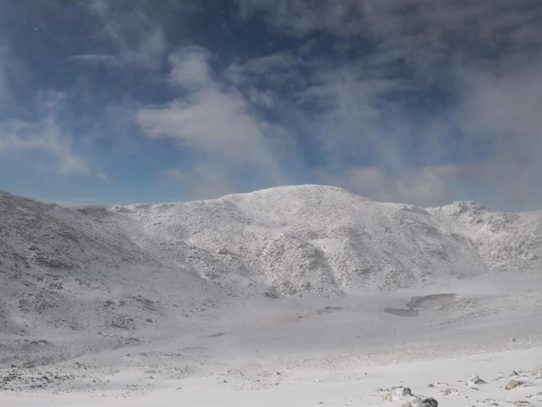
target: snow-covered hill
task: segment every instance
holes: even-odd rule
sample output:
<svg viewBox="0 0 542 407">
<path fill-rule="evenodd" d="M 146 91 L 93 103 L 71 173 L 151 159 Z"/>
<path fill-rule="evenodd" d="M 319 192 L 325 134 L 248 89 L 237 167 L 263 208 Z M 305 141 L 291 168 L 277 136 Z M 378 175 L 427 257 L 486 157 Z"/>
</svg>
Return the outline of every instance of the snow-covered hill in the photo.
<svg viewBox="0 0 542 407">
<path fill-rule="evenodd" d="M 444 207 L 427 210 L 408 205 L 373 202 L 336 187 L 307 185 L 274 188 L 247 194 L 230 195 L 216 200 L 158 205 L 133 205 L 113 208 L 114 212 L 133 220 L 139 231 L 133 238 L 136 243 L 164 261 L 179 267 L 185 267 L 203 278 L 227 285 L 261 283 L 270 288 L 270 293 L 291 294 L 306 290 L 318 292 L 354 287 L 386 289 L 421 286 L 447 278 L 462 277 L 498 270 L 538 270 L 541 264 L 542 244 L 542 212 L 512 214 L 491 212 L 476 204 L 459 202 Z"/>
<path fill-rule="evenodd" d="M 437 208 L 428 209 L 432 216 L 444 227 L 448 227 L 449 232 L 465 236 L 474 247 L 476 251 L 489 270 L 496 271 L 517 271 L 524 272 L 528 271 L 539 272 L 542 267 L 542 210 L 529 212 L 517 213 L 494 212 L 475 202 L 455 202 L 451 204 Z"/>
<path fill-rule="evenodd" d="M 3 268 L 2 279 L 24 279 L 26 287 L 49 284 L 46 296 L 56 296 L 55 286 L 104 288 L 101 292 L 111 291 L 111 286 L 133 284 L 138 273 L 143 273 L 142 279 L 160 285 L 158 276 L 172 276 L 224 288 L 235 294 L 267 292 L 270 296 L 303 292 L 331 292 L 354 287 L 385 289 L 423 286 L 444 279 L 470 276 L 503 270 L 538 271 L 542 264 L 542 212 L 520 213 L 494 213 L 475 203 L 459 202 L 439 208 L 423 209 L 409 205 L 374 202 L 335 187 L 305 185 L 273 188 L 246 194 L 229 195 L 215 200 L 168 204 L 116 206 L 110 210 L 97 207 L 65 208 L 56 205 L 44 204 L 4 193 L 0 193 L 0 259 Z M 19 296 L 23 307 L 43 307 L 48 300 L 25 299 L 23 292 L 15 291 L 8 294 Z"/>
<path fill-rule="evenodd" d="M 153 388 L 156 374 L 163 380 L 182 380 L 191 375 L 223 384 L 232 381 L 234 387 L 262 389 L 280 376 L 258 368 L 265 358 L 286 370 L 312 361 L 306 357 L 320 351 L 327 367 L 329 355 L 340 351 L 351 361 L 350 352 L 382 353 L 383 359 L 422 358 L 435 354 L 471 352 L 473 348 L 484 350 L 541 346 L 539 317 L 542 306 L 542 212 L 510 213 L 493 212 L 476 203 L 458 202 L 439 208 L 423 209 L 408 205 L 374 202 L 334 187 L 307 185 L 276 188 L 197 202 L 118 206 L 108 209 L 93 206 L 69 208 L 39 202 L 0 192 L 0 376 L 0 401 L 4 390 L 34 391 L 38 387 L 71 391 L 105 389 L 128 391 Z M 142 377 L 126 379 L 135 370 Z M 100 379 L 106 373 L 112 381 Z"/>
<path fill-rule="evenodd" d="M 52 204 L 45 204 L 0 192 L 0 363 L 12 361 L 17 358 L 15 350 L 24 350 L 29 359 L 39 363 L 47 363 L 39 355 L 47 353 L 49 344 L 54 341 L 63 354 L 54 358 L 65 358 L 90 351 L 124 345 L 140 339 L 128 332 L 133 329 L 152 326 L 155 322 L 165 319 L 173 305 L 181 301 L 184 306 L 183 312 L 193 312 L 213 293 L 207 293 L 202 280 L 178 268 L 170 268 L 130 239 L 130 229 L 118 215 L 99 207 L 65 208 Z M 121 335 L 110 335 L 116 330 L 126 333 Z M 35 337 L 48 340 L 31 341 Z"/>
<path fill-rule="evenodd" d="M 215 200 L 185 203 L 154 205 L 134 205 L 114 208 L 115 212 L 132 219 L 141 229 L 135 239 L 140 246 L 173 264 L 188 268 L 201 277 L 225 285 L 244 283 L 265 284 L 271 294 L 291 294 L 301 291 L 328 291 L 353 286 L 395 287 L 420 284 L 432 276 L 440 273 L 458 275 L 473 273 L 484 267 L 473 250 L 466 249 L 459 239 L 441 233 L 437 224 L 428 213 L 420 209 L 407 206 L 375 203 L 337 188 L 316 186 L 278 187 L 248 194 L 231 195 Z"/>
<path fill-rule="evenodd" d="M 28 335 L 30 329 L 65 329 L 70 335 L 89 331 L 96 334 L 97 349 L 104 341 L 122 344 L 136 339 L 130 336 L 106 333 L 148 328 L 175 315 L 189 315 L 220 302 L 220 298 L 265 294 L 270 297 L 307 293 L 331 295 L 351 289 L 384 290 L 424 287 L 454 279 L 501 271 L 538 272 L 542 264 L 542 212 L 512 214 L 492 212 L 475 203 L 458 202 L 440 208 L 424 209 L 408 205 L 374 202 L 335 187 L 306 185 L 281 187 L 197 202 L 118 206 L 109 210 L 98 207 L 65 208 L 54 204 L 46 204 L 0 192 L 0 322 L 4 333 Z"/>
</svg>

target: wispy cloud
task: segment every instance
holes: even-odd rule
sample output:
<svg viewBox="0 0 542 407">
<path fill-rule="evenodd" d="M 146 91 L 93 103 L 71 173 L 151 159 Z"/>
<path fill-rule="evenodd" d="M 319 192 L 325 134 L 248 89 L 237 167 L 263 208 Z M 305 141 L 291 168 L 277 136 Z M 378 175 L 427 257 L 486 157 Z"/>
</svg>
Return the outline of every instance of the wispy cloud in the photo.
<svg viewBox="0 0 542 407">
<path fill-rule="evenodd" d="M 542 22 L 539 3 L 527 0 L 512 3 L 505 1 L 479 2 L 412 0 L 399 3 L 368 0 L 339 2 L 237 0 L 243 18 L 260 18 L 278 32 L 296 37 L 300 44 L 295 52 L 284 51 L 232 66 L 229 71 L 232 78 L 238 82 L 259 76 L 259 80 L 248 80 L 257 89 L 249 91 L 264 94 L 275 86 L 267 76 L 280 75 L 282 67 L 287 67 L 287 75 L 281 76 L 281 88 L 294 90 L 285 96 L 293 99 L 299 112 L 297 126 L 310 134 L 322 156 L 318 173 L 322 181 L 342 185 L 376 199 L 415 202 L 440 202 L 447 197 L 457 196 L 457 190 L 462 188 L 476 198 L 484 199 L 476 190 L 490 191 L 495 204 L 508 208 L 522 209 L 542 204 L 542 197 L 536 175 L 542 171 L 539 158 L 541 151 L 540 120 L 536 113 L 540 108 L 542 91 L 540 87 Z M 314 34 L 326 35 L 335 59 L 315 45 Z"/>
<path fill-rule="evenodd" d="M 15 108 L 19 100 L 19 96 L 17 91 L 17 87 L 27 82 L 29 73 L 27 67 L 18 60 L 12 55 L 12 45 L 6 40 L 0 38 L 0 118 L 5 117 Z"/>
<path fill-rule="evenodd" d="M 207 199 L 216 198 L 233 192 L 237 192 L 242 190 L 238 184 L 225 174 L 217 170 L 216 166 L 210 165 L 204 165 L 191 168 L 189 172 L 185 172 L 175 168 L 164 171 L 162 174 L 165 178 L 182 187 L 185 191 L 187 196 L 189 196 L 193 199 Z"/>
<path fill-rule="evenodd" d="M 63 175 L 72 174 L 87 175 L 92 172 L 84 159 L 74 152 L 72 144 L 72 137 L 63 127 L 56 114 L 62 99 L 64 95 L 56 93 L 51 93 L 41 99 L 43 114 L 38 121 L 26 121 L 15 119 L 6 120 L 0 123 L 0 154 L 13 154 L 19 152 L 32 151 L 48 155 L 52 160 L 51 164 L 55 167 L 58 174 Z"/>
<path fill-rule="evenodd" d="M 89 174 L 90 170 L 84 160 L 75 154 L 69 141 L 65 134 L 61 129 L 53 117 L 47 117 L 37 122 L 25 122 L 18 120 L 10 120 L 0 125 L 0 153 L 11 153 L 30 150 L 46 153 L 55 161 L 55 165 L 59 174 L 63 175 L 68 174 Z"/>
<path fill-rule="evenodd" d="M 119 64 L 120 62 L 118 58 L 114 55 L 94 54 L 80 54 L 78 55 L 74 55 L 67 58 L 66 57 L 66 61 L 70 62 L 88 64 L 101 65 L 99 64 L 110 65 Z"/>
<path fill-rule="evenodd" d="M 363 28 L 359 25 L 361 17 L 360 1 L 350 0 L 337 2 L 327 1 L 295 0 L 277 0 L 273 1 L 263 0 L 237 0 L 241 15 L 246 18 L 260 16 L 278 29 L 297 35 L 302 35 L 317 31 L 329 31 L 335 34 L 348 36 L 360 32 Z"/>
<path fill-rule="evenodd" d="M 399 173 L 391 173 L 377 167 L 350 167 L 345 174 L 331 174 L 321 171 L 317 171 L 319 177 L 324 183 L 343 187 L 363 196 L 368 196 L 375 200 L 399 202 L 425 206 L 441 205 L 450 202 L 451 194 L 449 188 L 450 182 L 454 181 L 459 174 L 459 169 L 451 165 L 442 166 L 425 167 L 407 172 Z"/>
<path fill-rule="evenodd" d="M 477 67 L 465 67 L 457 74 L 463 79 L 460 101 L 451 112 L 447 120 L 464 135 L 464 145 L 479 151 L 479 160 L 474 168 L 475 174 L 479 182 L 493 189 L 497 203 L 505 207 L 530 208 L 533 202 L 542 203 L 542 195 L 540 179 L 542 172 L 542 118 L 540 114 L 542 110 L 542 55 L 526 59 L 524 55 L 517 59 L 510 59 L 488 72 Z"/>
<path fill-rule="evenodd" d="M 94 35 L 106 39 L 112 47 L 113 53 L 103 54 L 97 53 L 73 55 L 69 57 L 67 61 L 92 64 L 123 65 L 141 66 L 147 68 L 157 68 L 161 66 L 167 51 L 167 42 L 162 28 L 148 17 L 146 13 L 139 7 L 135 7 L 133 2 L 122 1 L 112 2 L 104 0 L 91 0 L 85 4 L 90 14 L 94 16 L 99 23 L 95 25 Z"/>
<path fill-rule="evenodd" d="M 148 106 L 140 109 L 136 114 L 136 120 L 149 138 L 168 138 L 174 140 L 181 149 L 189 149 L 203 160 L 213 164 L 205 164 L 205 172 L 208 173 L 212 167 L 216 173 L 227 173 L 230 166 L 250 165 L 272 184 L 279 182 L 281 175 L 277 162 L 277 158 L 272 148 L 272 138 L 281 131 L 263 120 L 252 112 L 249 104 L 240 92 L 219 82 L 212 74 L 208 61 L 210 54 L 206 49 L 191 47 L 180 51 L 168 57 L 171 66 L 170 80 L 182 96 L 160 106 Z M 205 175 L 201 179 L 208 180 L 216 178 Z M 235 183 L 225 181 L 225 185 Z"/>
<path fill-rule="evenodd" d="M 239 0 L 210 7 L 194 0 L 175 2 L 92 0 L 67 4 L 54 0 L 33 13 L 21 2 L 2 2 L 0 56 L 0 119 L 2 154 L 27 151 L 48 159 L 57 173 L 94 174 L 102 188 L 109 179 L 94 168 L 99 160 L 108 171 L 124 173 L 135 197 L 138 183 L 158 181 L 189 192 L 180 195 L 187 199 L 286 183 L 321 182 L 345 186 L 370 198 L 430 205 L 457 198 L 478 199 L 501 208 L 522 209 L 542 206 L 540 121 L 542 82 L 542 4 L 536 0 L 507 1 L 407 0 L 399 2 L 346 0 L 338 2 L 305 0 Z M 68 98 L 55 112 L 40 109 L 39 94 L 63 92 Z M 131 166 L 122 156 L 136 155 L 144 175 L 117 166 Z"/>
<path fill-rule="evenodd" d="M 213 76 L 209 64 L 209 60 L 212 56 L 210 52 L 204 48 L 196 46 L 191 46 L 178 50 L 170 55 L 168 59 L 170 66 L 170 70 L 169 77 L 172 84 L 182 88 L 194 91 L 204 88 L 216 88 L 217 84 Z"/>
</svg>

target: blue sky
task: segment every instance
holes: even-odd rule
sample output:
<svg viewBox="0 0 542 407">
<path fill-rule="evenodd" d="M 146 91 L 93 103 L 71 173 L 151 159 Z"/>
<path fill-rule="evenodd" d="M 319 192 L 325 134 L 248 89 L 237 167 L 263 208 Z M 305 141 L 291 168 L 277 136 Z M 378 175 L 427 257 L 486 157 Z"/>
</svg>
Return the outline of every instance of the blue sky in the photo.
<svg viewBox="0 0 542 407">
<path fill-rule="evenodd" d="M 373 199 L 433 206 L 456 200 L 476 200 L 498 209 L 518 210 L 542 208 L 542 2 L 526 0 L 416 0 L 394 1 L 368 0 L 248 0 L 184 1 L 158 0 L 16 1 L 0 0 L 0 189 L 40 199 L 69 203 L 102 203 L 153 202 L 207 198 L 286 184 L 313 183 L 337 185 Z"/>
</svg>

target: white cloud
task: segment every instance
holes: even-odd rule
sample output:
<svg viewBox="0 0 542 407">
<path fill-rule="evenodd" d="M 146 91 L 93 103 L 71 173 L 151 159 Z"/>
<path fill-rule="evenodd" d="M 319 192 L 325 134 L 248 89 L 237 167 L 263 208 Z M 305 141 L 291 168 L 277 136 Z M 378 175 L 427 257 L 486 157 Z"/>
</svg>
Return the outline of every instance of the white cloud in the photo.
<svg viewBox="0 0 542 407">
<path fill-rule="evenodd" d="M 288 96 L 297 98 L 297 126 L 309 135 L 322 157 L 323 179 L 381 199 L 431 204 L 444 198 L 470 195 L 475 199 L 491 199 L 490 205 L 511 209 L 527 209 L 542 206 L 542 185 L 539 179 L 542 172 L 542 114 L 542 68 L 540 3 L 520 0 L 511 4 L 506 0 L 479 2 L 416 0 L 389 2 L 378 0 L 349 0 L 336 3 L 305 0 L 237 0 L 241 15 L 246 18 L 259 18 L 276 30 L 305 40 L 305 44 L 295 51 L 282 52 L 231 66 L 229 76 L 238 84 L 247 78 L 253 83 L 264 83 L 248 91 L 264 93 L 272 90 L 279 82 L 283 89 L 295 89 Z M 311 36 L 317 32 L 327 34 L 333 49 L 331 54 L 316 47 Z M 274 93 L 274 106 L 282 105 L 285 96 Z M 287 75 L 281 75 L 282 66 L 287 66 Z M 368 47 L 359 53 L 361 43 Z M 391 189 L 377 185 L 392 185 Z M 281 79 L 275 82 L 267 77 Z"/>
<path fill-rule="evenodd" d="M 512 66 L 498 67 L 491 71 L 468 68 L 463 69 L 457 74 L 462 78 L 461 87 L 461 101 L 450 114 L 449 119 L 464 136 L 463 143 L 474 150 L 481 151 L 482 156 L 476 167 L 476 174 L 481 182 L 493 190 L 497 206 L 517 209 L 531 209 L 542 206 L 542 191 L 540 179 L 542 172 L 542 111 L 542 56 L 527 61 L 510 59 Z"/>
<path fill-rule="evenodd" d="M 0 157 L 5 156 L 15 157 L 19 154 L 25 153 L 25 158 L 37 156 L 29 153 L 36 153 L 41 157 L 46 157 L 52 170 L 60 175 L 74 174 L 89 175 L 91 171 L 85 160 L 74 151 L 72 137 L 58 117 L 60 112 L 63 108 L 63 101 L 67 95 L 61 92 L 43 91 L 39 89 L 35 89 L 36 98 L 30 102 L 25 99 L 25 105 L 21 105 L 16 90 L 28 80 L 29 73 L 26 66 L 13 56 L 7 43 L 0 41 L 0 106 L 2 113 L 2 117 L 0 121 Z M 16 119 L 16 115 L 22 112 L 28 114 L 35 105 L 37 118 L 33 120 Z M 33 162 L 27 162 L 23 164 L 32 167 Z"/>
<path fill-rule="evenodd" d="M 99 179 L 104 182 L 108 184 L 111 183 L 111 180 L 107 174 L 103 172 L 99 172 L 97 175 L 98 179 Z"/>
<path fill-rule="evenodd" d="M 10 120 L 0 124 L 0 154 L 5 153 L 12 153 L 20 151 L 34 151 L 43 152 L 54 158 L 57 171 L 60 175 L 73 174 L 79 174 L 86 175 L 91 172 L 85 161 L 74 153 L 68 136 L 61 128 L 53 116 L 48 116 L 40 121 L 31 123 L 17 120 Z"/>
<path fill-rule="evenodd" d="M 529 42 L 537 42 L 537 38 L 526 34 L 525 27 L 539 25 L 533 17 L 534 11 L 539 11 L 539 4 L 528 0 L 519 0 L 512 4 L 507 0 L 469 2 L 453 0 L 406 0 L 399 2 L 376 0 L 343 0 L 339 2 L 306 0 L 236 0 L 240 15 L 245 18 L 259 17 L 276 30 L 298 36 L 310 35 L 316 32 L 323 32 L 346 38 L 363 36 L 365 40 L 384 41 L 387 49 L 397 47 L 403 48 L 405 55 L 416 47 L 420 49 L 442 43 L 446 34 L 455 31 L 470 37 L 476 37 L 485 42 L 495 41 L 501 36 L 515 35 Z M 535 30 L 540 34 L 540 26 Z"/>
<path fill-rule="evenodd" d="M 116 55 L 102 54 L 85 54 L 71 56 L 68 60 L 78 62 L 124 65 L 129 64 L 149 68 L 157 68 L 161 65 L 168 46 L 162 27 L 150 20 L 147 14 L 139 7 L 134 7 L 130 2 L 98 0 L 92 0 L 84 4 L 90 12 L 100 23 L 95 26 L 95 34 L 108 39 L 115 46 Z"/>
<path fill-rule="evenodd" d="M 67 58 L 66 57 L 66 61 L 86 64 L 95 65 L 111 65 L 118 64 L 119 62 L 118 58 L 112 55 L 96 54 L 81 54 L 79 55 L 74 55 Z"/>
<path fill-rule="evenodd" d="M 319 73 L 313 78 L 313 85 L 305 89 L 302 101 L 318 105 L 322 111 L 315 116 L 316 137 L 326 152 L 342 157 L 355 149 L 360 149 L 380 155 L 380 159 L 390 154 L 393 140 L 398 141 L 401 135 L 394 127 L 393 132 L 387 132 L 383 126 L 383 122 L 392 118 L 396 122 L 400 117 L 394 117 L 394 106 L 380 99 L 387 92 L 400 88 L 400 81 L 375 79 L 371 80 L 359 78 L 356 63 L 348 66 Z"/>
<path fill-rule="evenodd" d="M 40 118 L 33 121 L 28 121 L 12 118 L 0 122 L 0 154 L 16 154 L 20 152 L 34 152 L 48 157 L 51 166 L 60 175 L 76 174 L 81 175 L 90 175 L 92 172 L 85 159 L 75 152 L 73 146 L 73 137 L 59 118 L 59 114 L 64 108 L 66 95 L 60 92 L 38 92 L 35 102 L 38 108 Z"/>
<path fill-rule="evenodd" d="M 252 76 L 265 76 L 266 81 L 279 81 L 297 79 L 296 69 L 304 62 L 302 58 L 292 51 L 281 51 L 268 55 L 250 59 L 241 63 L 235 63 L 229 66 L 226 72 L 226 76 L 234 83 L 241 84 L 250 80 Z"/>
<path fill-rule="evenodd" d="M 379 168 L 372 167 L 351 167 L 344 176 L 331 175 L 319 170 L 318 174 L 323 183 L 345 187 L 353 192 L 377 201 L 386 201 L 407 203 L 424 206 L 439 205 L 449 202 L 450 198 L 450 182 L 456 178 L 458 169 L 453 166 L 442 166 L 426 167 L 416 170 L 408 170 L 398 174 L 391 173 Z"/>
<path fill-rule="evenodd" d="M 449 79 L 455 86 L 455 104 L 445 112 L 434 116 L 419 126 L 419 133 L 413 135 L 411 119 L 378 104 L 379 100 L 387 85 L 371 89 L 371 82 L 355 79 L 347 80 L 341 85 L 340 75 L 332 75 L 311 93 L 328 100 L 328 108 L 321 116 L 316 126 L 322 133 L 322 145 L 329 151 L 328 168 L 320 174 L 323 182 L 340 185 L 373 199 L 412 203 L 424 206 L 441 204 L 453 199 L 469 199 L 480 200 L 496 208 L 515 210 L 535 209 L 542 205 L 542 191 L 540 179 L 542 172 L 542 76 L 542 58 L 536 55 L 520 54 L 488 67 L 481 67 L 476 64 L 455 67 Z M 353 165 L 342 171 L 341 161 L 346 157 L 352 157 L 349 152 L 368 155 L 372 164 L 364 167 Z M 418 169 L 411 164 L 413 154 L 419 154 L 414 158 L 423 165 Z M 405 144 L 412 150 L 406 151 Z M 428 165 L 423 162 L 438 163 Z"/>
<path fill-rule="evenodd" d="M 316 31 L 329 31 L 335 34 L 348 36 L 361 31 L 359 0 L 345 0 L 337 2 L 331 1 L 323 1 L 315 2 L 311 0 L 236 0 L 242 17 L 262 16 L 269 23 L 279 29 L 298 35 L 302 35 Z"/>
<path fill-rule="evenodd" d="M 248 114 L 246 104 L 240 95 L 233 93 L 227 93 L 210 88 L 199 91 L 188 100 L 175 100 L 163 106 L 144 108 L 137 113 L 137 122 L 150 138 L 167 137 L 173 138 L 182 146 L 193 148 L 198 151 L 226 158 L 245 161 L 255 164 L 264 163 L 270 159 L 265 147 L 264 132 L 264 124 L 259 122 Z"/>
<path fill-rule="evenodd" d="M 168 58 L 171 68 L 169 76 L 173 83 L 186 88 L 196 90 L 199 88 L 209 86 L 213 84 L 213 80 L 210 70 L 209 63 L 210 53 L 204 48 L 192 46 L 178 51 L 172 54 Z"/>
<path fill-rule="evenodd" d="M 171 66 L 170 77 L 176 86 L 181 86 L 185 95 L 160 106 L 150 106 L 140 109 L 136 114 L 135 120 L 149 138 L 169 138 L 175 140 L 181 149 L 189 149 L 202 160 L 214 163 L 212 167 L 218 172 L 228 171 L 229 166 L 249 165 L 263 175 L 272 184 L 279 182 L 281 175 L 278 167 L 276 153 L 272 147 L 273 138 L 280 130 L 261 120 L 251 111 L 251 107 L 242 94 L 233 88 L 227 88 L 214 79 L 208 64 L 209 54 L 204 49 L 191 47 L 174 54 L 169 58 Z"/>
<path fill-rule="evenodd" d="M 210 199 L 220 197 L 227 194 L 240 191 L 240 186 L 224 174 L 217 170 L 217 168 L 211 165 L 203 165 L 191 169 L 189 173 L 174 169 L 165 170 L 163 176 L 182 186 L 185 191 L 185 195 L 189 196 L 193 199 Z"/>
</svg>

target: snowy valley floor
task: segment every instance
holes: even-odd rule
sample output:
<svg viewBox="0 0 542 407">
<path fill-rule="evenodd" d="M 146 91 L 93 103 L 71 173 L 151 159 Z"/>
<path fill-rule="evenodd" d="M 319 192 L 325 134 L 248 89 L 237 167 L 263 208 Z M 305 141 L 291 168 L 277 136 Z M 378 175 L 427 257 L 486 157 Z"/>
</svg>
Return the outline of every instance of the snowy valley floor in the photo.
<svg viewBox="0 0 542 407">
<path fill-rule="evenodd" d="M 542 347 L 525 350 L 505 351 L 480 355 L 385 365 L 345 366 L 330 359 L 304 361 L 311 366 L 290 367 L 279 372 L 267 371 L 248 363 L 245 367 L 208 376 L 195 376 L 180 380 L 152 380 L 152 374 L 134 370 L 123 371 L 106 377 L 118 386 L 118 391 L 76 392 L 63 394 L 37 393 L 3 393 L 0 397 L 1 406 L 66 406 L 76 404 L 82 406 L 98 405 L 111 406 L 280 406 L 404 406 L 405 400 L 385 401 L 390 385 L 411 387 L 413 393 L 437 399 L 440 406 L 542 406 L 542 377 L 534 368 L 542 358 Z M 474 371 L 487 383 L 470 385 L 466 382 Z M 523 383 L 520 387 L 510 390 L 504 389 L 512 379 Z M 155 390 L 147 393 L 143 391 L 149 385 Z M 513 372 L 510 367 L 528 367 Z"/>
<path fill-rule="evenodd" d="M 392 387 L 403 386 L 411 388 L 413 394 L 436 398 L 441 406 L 542 406 L 542 278 L 502 274 L 447 284 L 420 292 L 411 291 L 383 294 L 351 292 L 342 297 L 237 298 L 228 303 L 221 304 L 190 320 L 173 321 L 146 334 L 147 341 L 130 346 L 83 355 L 75 359 L 54 362 L 54 348 L 50 352 L 51 364 L 31 367 L 3 366 L 0 370 L 0 406 L 61 406 L 65 405 L 140 406 L 404 406 L 412 397 L 398 397 Z M 476 374 L 484 383 L 467 383 Z"/>
</svg>

